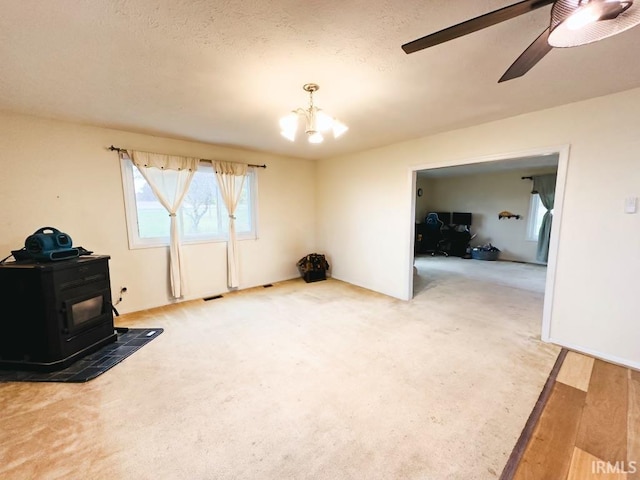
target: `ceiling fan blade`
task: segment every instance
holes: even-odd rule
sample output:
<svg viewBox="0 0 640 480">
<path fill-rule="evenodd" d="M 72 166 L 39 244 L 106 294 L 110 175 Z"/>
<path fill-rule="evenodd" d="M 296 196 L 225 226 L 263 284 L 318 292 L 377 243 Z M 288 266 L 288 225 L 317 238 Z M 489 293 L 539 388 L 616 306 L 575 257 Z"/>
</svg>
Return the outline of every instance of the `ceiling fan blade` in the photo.
<svg viewBox="0 0 640 480">
<path fill-rule="evenodd" d="M 522 76 L 532 68 L 548 53 L 554 48 L 548 44 L 548 40 L 550 32 L 548 27 L 518 58 L 509 68 L 501 78 L 498 83 L 510 80 Z"/>
<path fill-rule="evenodd" d="M 402 45 L 402 49 L 408 54 L 463 36 L 516 17 L 545 6 L 554 3 L 554 0 L 525 0 L 461 23 Z"/>
</svg>

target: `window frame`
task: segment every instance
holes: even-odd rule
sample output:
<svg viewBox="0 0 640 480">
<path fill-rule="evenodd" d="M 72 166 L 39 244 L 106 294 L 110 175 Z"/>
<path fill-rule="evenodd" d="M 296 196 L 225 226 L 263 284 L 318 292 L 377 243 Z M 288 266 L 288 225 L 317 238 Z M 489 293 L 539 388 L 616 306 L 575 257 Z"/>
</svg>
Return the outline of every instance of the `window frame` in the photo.
<svg viewBox="0 0 640 480">
<path fill-rule="evenodd" d="M 143 238 L 139 236 L 139 222 L 133 173 L 135 166 L 129 158 L 120 158 L 125 212 L 125 222 L 127 231 L 129 250 L 169 246 L 169 237 L 159 237 Z M 257 176 L 254 168 L 248 167 L 245 183 L 248 187 L 251 231 L 238 233 L 235 238 L 240 241 L 245 240 L 254 240 L 258 239 L 257 230 Z M 180 231 L 181 236 L 180 240 L 182 245 L 228 242 L 228 232 L 217 235 L 201 234 L 184 237 Z M 200 164 L 212 169 L 212 162 L 201 159 Z M 227 212 L 225 207 L 223 215 Z"/>
</svg>

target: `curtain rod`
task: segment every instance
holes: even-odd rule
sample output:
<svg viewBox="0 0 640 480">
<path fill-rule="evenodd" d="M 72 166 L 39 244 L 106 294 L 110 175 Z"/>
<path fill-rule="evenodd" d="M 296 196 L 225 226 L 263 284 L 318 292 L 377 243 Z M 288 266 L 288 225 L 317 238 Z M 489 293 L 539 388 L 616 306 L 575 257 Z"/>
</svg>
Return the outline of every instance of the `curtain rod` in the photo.
<svg viewBox="0 0 640 480">
<path fill-rule="evenodd" d="M 111 145 L 108 149 L 108 150 L 112 151 L 116 151 L 119 153 L 123 151 L 127 152 L 126 151 L 126 149 L 125 149 Z M 250 167 L 261 168 L 267 168 L 266 164 L 261 165 L 253 164 L 246 164 Z M 201 159 L 199 160 L 211 161 L 213 161 L 209 159 Z"/>
<path fill-rule="evenodd" d="M 533 180 L 533 177 L 531 176 L 524 176 L 520 178 L 522 179 L 526 179 Z"/>
</svg>

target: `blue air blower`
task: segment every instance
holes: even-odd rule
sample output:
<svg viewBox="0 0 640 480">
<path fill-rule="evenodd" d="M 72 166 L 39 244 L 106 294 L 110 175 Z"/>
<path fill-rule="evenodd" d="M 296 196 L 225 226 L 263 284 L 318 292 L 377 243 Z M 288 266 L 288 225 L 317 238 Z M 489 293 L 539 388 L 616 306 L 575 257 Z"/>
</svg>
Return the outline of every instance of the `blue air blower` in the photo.
<svg viewBox="0 0 640 480">
<path fill-rule="evenodd" d="M 25 240 L 25 248 L 29 256 L 38 261 L 54 261 L 72 258 L 79 256 L 79 250 L 72 247 L 72 240 L 70 236 L 52 227 L 44 227 L 39 229 Z"/>
</svg>

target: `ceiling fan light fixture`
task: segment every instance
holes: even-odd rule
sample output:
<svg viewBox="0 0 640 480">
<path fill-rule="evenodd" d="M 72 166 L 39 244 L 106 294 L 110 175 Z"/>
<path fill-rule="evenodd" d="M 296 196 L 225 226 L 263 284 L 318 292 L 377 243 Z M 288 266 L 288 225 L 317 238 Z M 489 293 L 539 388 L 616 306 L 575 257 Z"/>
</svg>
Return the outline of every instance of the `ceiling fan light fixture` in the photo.
<svg viewBox="0 0 640 480">
<path fill-rule="evenodd" d="M 551 12 L 551 21 L 548 42 L 550 46 L 560 48 L 577 46 L 595 42 L 623 32 L 640 23 L 640 1 L 626 0 L 557 0 L 553 5 Z"/>
<path fill-rule="evenodd" d="M 566 27 L 570 30 L 578 30 L 586 26 L 599 20 L 601 14 L 598 7 L 592 3 L 584 7 L 580 8 L 566 20 Z"/>
</svg>

